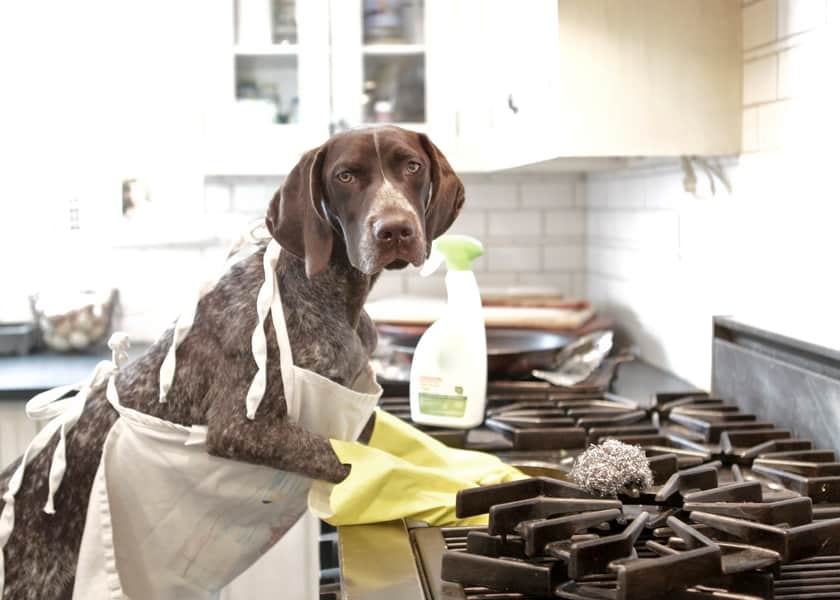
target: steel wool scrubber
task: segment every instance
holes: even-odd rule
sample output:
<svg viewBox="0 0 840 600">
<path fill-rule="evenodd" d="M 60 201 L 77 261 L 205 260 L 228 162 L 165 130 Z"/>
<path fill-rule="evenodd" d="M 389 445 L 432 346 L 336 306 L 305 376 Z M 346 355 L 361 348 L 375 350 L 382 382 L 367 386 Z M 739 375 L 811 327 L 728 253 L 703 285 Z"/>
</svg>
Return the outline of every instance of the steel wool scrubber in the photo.
<svg viewBox="0 0 840 600">
<path fill-rule="evenodd" d="M 591 493 L 601 496 L 616 496 L 620 493 L 635 496 L 653 486 L 653 476 L 644 451 L 639 445 L 629 445 L 617 440 L 609 439 L 598 445 L 593 444 L 577 458 L 569 475 L 574 482 Z"/>
</svg>

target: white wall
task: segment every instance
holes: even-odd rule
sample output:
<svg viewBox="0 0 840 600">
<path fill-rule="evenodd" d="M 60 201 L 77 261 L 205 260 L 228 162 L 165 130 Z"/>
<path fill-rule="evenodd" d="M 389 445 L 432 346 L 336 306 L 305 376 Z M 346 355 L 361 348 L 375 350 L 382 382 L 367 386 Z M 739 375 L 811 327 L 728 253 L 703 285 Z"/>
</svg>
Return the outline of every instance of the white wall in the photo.
<svg viewBox="0 0 840 600">
<path fill-rule="evenodd" d="M 699 189 L 700 199 L 684 192 L 679 163 L 591 175 L 586 179 L 587 235 L 587 293 L 601 308 L 619 317 L 645 357 L 705 387 L 710 381 L 712 315 L 731 314 L 820 343 L 840 347 L 839 293 L 837 264 L 840 217 L 840 193 L 837 180 L 838 166 L 840 59 L 840 2 L 833 0 L 762 0 L 745 3 L 743 10 L 743 156 L 722 161 L 733 184 L 733 193 L 710 197 L 707 189 Z"/>
</svg>

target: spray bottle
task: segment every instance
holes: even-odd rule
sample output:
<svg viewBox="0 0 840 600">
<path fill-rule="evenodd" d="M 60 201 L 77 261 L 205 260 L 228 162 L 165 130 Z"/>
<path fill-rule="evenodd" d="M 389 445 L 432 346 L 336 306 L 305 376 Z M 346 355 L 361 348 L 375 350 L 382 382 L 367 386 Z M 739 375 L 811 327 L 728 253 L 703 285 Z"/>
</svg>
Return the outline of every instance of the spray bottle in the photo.
<svg viewBox="0 0 840 600">
<path fill-rule="evenodd" d="M 421 271 L 421 275 L 429 276 L 446 260 L 448 271 L 445 278 L 448 302 L 444 315 L 422 335 L 415 350 L 410 373 L 410 402 L 412 419 L 415 423 L 457 428 L 471 428 L 483 423 L 486 404 L 487 364 L 486 335 L 480 293 L 471 263 L 484 253 L 480 241 L 471 237 L 460 235 L 446 235 L 434 240 L 430 258 Z"/>
</svg>

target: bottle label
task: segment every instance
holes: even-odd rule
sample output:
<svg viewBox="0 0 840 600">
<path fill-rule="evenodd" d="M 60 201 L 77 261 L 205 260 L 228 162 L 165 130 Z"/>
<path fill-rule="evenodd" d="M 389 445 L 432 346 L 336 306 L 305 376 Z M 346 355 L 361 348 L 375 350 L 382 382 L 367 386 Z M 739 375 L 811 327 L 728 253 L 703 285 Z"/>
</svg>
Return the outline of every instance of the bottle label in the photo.
<svg viewBox="0 0 840 600">
<path fill-rule="evenodd" d="M 443 382 L 439 377 L 420 377 L 420 391 L 418 395 L 420 411 L 426 415 L 446 417 L 462 418 L 466 412 L 467 396 L 463 395 L 463 386 L 455 386 L 450 390 L 444 389 Z"/>
<path fill-rule="evenodd" d="M 462 418 L 466 410 L 466 396 L 458 395 L 449 395 L 420 393 L 419 397 L 420 411 L 427 415 Z"/>
</svg>

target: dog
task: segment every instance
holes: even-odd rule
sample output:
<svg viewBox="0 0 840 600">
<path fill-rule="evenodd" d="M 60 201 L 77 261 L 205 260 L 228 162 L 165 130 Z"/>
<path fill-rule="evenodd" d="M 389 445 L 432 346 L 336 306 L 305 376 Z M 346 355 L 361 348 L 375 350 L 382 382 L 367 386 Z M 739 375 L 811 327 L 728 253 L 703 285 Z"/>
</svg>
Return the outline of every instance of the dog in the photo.
<svg viewBox="0 0 840 600">
<path fill-rule="evenodd" d="M 432 240 L 447 230 L 464 204 L 464 187 L 443 154 L 425 135 L 390 126 L 343 131 L 301 157 L 269 204 L 265 225 L 283 249 L 277 271 L 295 363 L 344 385 L 349 385 L 366 366 L 377 342 L 376 329 L 362 306 L 382 270 L 421 265 L 429 255 Z M 115 381 L 122 404 L 181 425 L 207 425 L 207 452 L 216 456 L 258 464 L 331 482 L 342 482 L 350 468 L 340 463 L 327 440 L 287 420 L 277 346 L 270 318 L 265 321 L 268 361 L 266 394 L 254 420 L 247 419 L 243 399 L 256 370 L 249 343 L 257 321 L 255 300 L 263 279 L 264 246 L 229 269 L 199 302 L 193 327 L 177 350 L 178 367 L 166 403 L 159 402 L 159 370 L 174 335 L 171 327 L 142 356 L 121 370 Z M 102 387 L 94 390 L 79 421 L 67 436 L 67 471 L 55 499 L 55 515 L 43 513 L 50 463 L 56 439 L 30 463 L 16 499 L 16 525 L 4 550 L 6 567 L 5 600 L 71 599 L 90 491 L 105 439 L 117 416 Z M 4 492 L 20 458 L 0 474 L 0 492 Z"/>
</svg>

